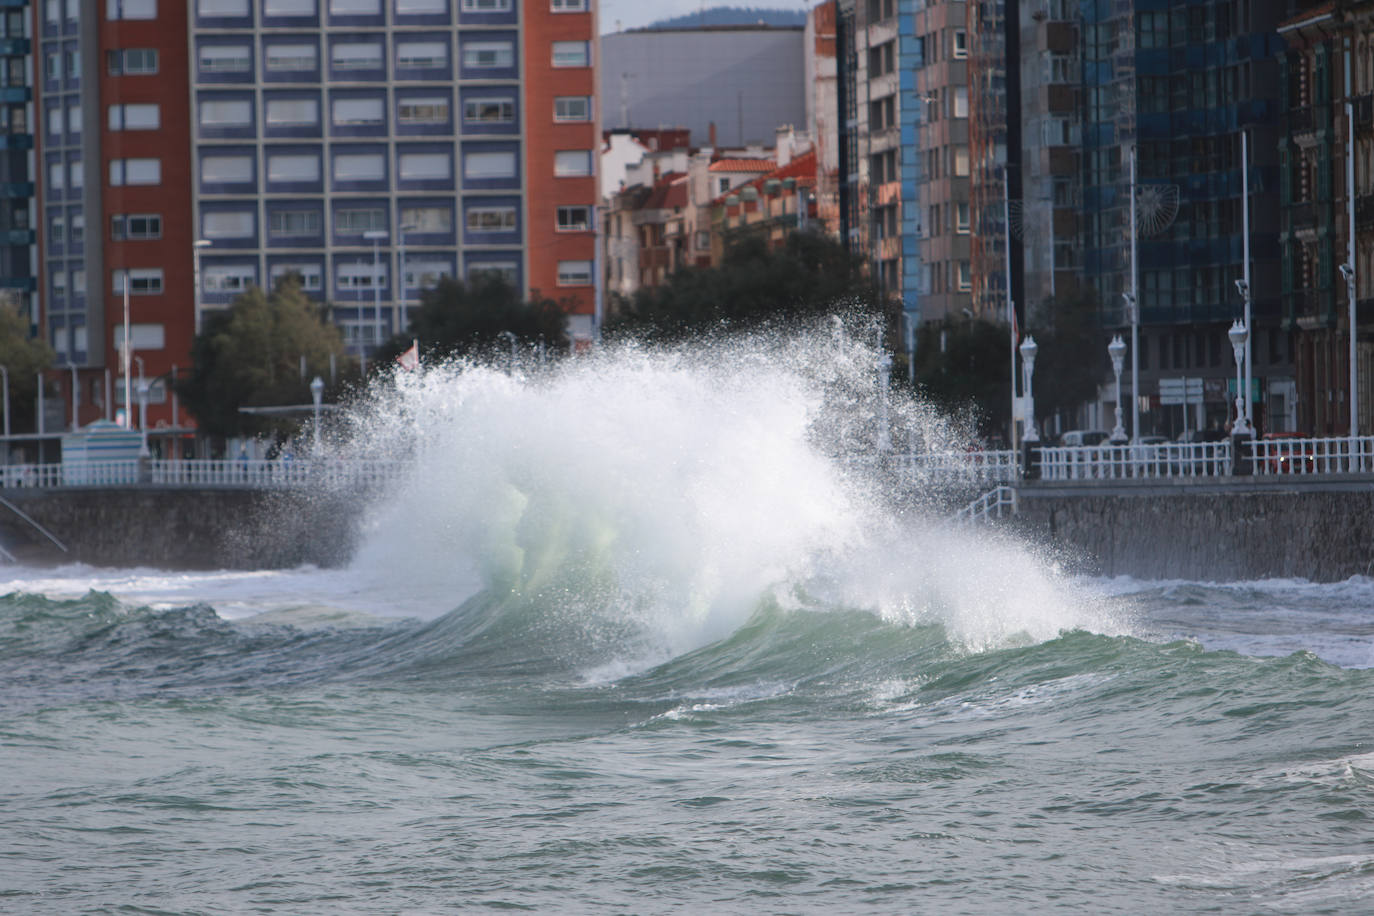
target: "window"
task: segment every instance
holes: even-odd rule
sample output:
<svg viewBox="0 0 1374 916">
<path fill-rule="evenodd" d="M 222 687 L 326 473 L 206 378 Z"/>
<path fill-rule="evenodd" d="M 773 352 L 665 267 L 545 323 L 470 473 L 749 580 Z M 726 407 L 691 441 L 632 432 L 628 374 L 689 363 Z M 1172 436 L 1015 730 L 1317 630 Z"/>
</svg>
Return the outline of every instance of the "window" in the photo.
<svg viewBox="0 0 1374 916">
<path fill-rule="evenodd" d="M 277 210 L 269 213 L 269 235 L 278 238 L 311 237 L 321 234 L 321 215 L 318 209 L 292 209 L 290 210 Z"/>
<path fill-rule="evenodd" d="M 128 104 L 108 106 L 108 126 L 111 131 L 126 130 L 157 130 L 160 126 L 160 115 L 159 104 Z"/>
<path fill-rule="evenodd" d="M 111 238 L 116 241 L 129 240 L 148 240 L 161 238 L 161 216 L 157 214 L 117 214 L 111 217 Z"/>
<path fill-rule="evenodd" d="M 275 99 L 269 98 L 266 103 L 266 124 L 275 127 L 300 126 L 316 126 L 319 121 L 319 101 L 313 98 L 291 99 Z"/>
<path fill-rule="evenodd" d="M 478 98 L 464 100 L 464 122 L 469 123 L 508 123 L 514 121 L 514 100 L 507 98 Z"/>
<path fill-rule="evenodd" d="M 268 182 L 318 182 L 321 176 L 320 159 L 318 153 L 275 153 L 268 156 Z"/>
<path fill-rule="evenodd" d="M 418 207 L 402 208 L 400 212 L 401 225 L 409 231 L 421 233 L 446 233 L 452 230 L 452 210 L 448 207 Z"/>
<path fill-rule="evenodd" d="M 448 43 L 441 41 L 427 41 L 423 42 L 407 41 L 398 43 L 396 47 L 396 66 L 402 68 L 442 68 L 448 64 Z"/>
<path fill-rule="evenodd" d="M 112 159 L 109 164 L 110 184 L 114 186 L 133 185 L 153 185 L 160 184 L 160 158 L 132 158 L 130 159 Z"/>
<path fill-rule="evenodd" d="M 251 47 L 247 45 L 228 46 L 212 45 L 201 46 L 198 53 L 199 68 L 202 73 L 246 73 L 252 70 L 252 54 Z"/>
<path fill-rule="evenodd" d="M 445 97 L 417 97 L 403 98 L 398 101 L 398 121 L 403 124 L 446 124 L 449 120 L 449 100 Z"/>
<path fill-rule="evenodd" d="M 335 231 L 341 234 L 361 234 L 368 231 L 383 230 L 387 229 L 385 213 L 382 208 L 370 208 L 356 208 L 340 209 L 335 212 L 334 219 L 334 225 Z"/>
<path fill-rule="evenodd" d="M 467 263 L 467 274 L 470 281 L 480 279 L 487 276 L 494 276 L 511 285 L 515 285 L 518 278 L 518 262 L 508 260 L 470 259 Z"/>
<path fill-rule="evenodd" d="M 380 42 L 351 42 L 334 44 L 331 50 L 331 65 L 337 70 L 350 70 L 379 69 L 383 67 L 383 50 Z"/>
<path fill-rule="evenodd" d="M 294 274 L 298 276 L 303 290 L 312 291 L 319 291 L 322 287 L 322 267 L 316 263 L 281 263 L 272 265 L 270 269 L 270 280 L 274 287 L 286 275 Z"/>
<path fill-rule="evenodd" d="M 50 278 L 50 285 L 53 295 L 59 297 L 64 297 L 67 289 L 67 276 L 64 270 L 59 269 L 52 272 Z"/>
<path fill-rule="evenodd" d="M 513 43 L 508 41 L 470 41 L 462 44 L 462 66 L 467 69 L 484 69 L 507 68 L 514 66 L 514 50 Z"/>
<path fill-rule="evenodd" d="M 968 177 L 970 165 L 968 147 L 964 145 L 959 145 L 952 148 L 953 160 L 953 174 L 958 177 Z"/>
<path fill-rule="evenodd" d="M 209 239 L 224 239 L 251 238 L 254 234 L 254 214 L 250 211 L 213 211 L 202 214 L 202 236 Z"/>
<path fill-rule="evenodd" d="M 971 290 L 971 272 L 970 261 L 963 260 L 958 263 L 957 285 L 958 291 L 967 291 Z"/>
<path fill-rule="evenodd" d="M 968 118 L 968 86 L 958 86 L 954 87 L 953 102 L 953 116 L 956 118 Z"/>
<path fill-rule="evenodd" d="M 588 260 L 558 261 L 557 286 L 579 286 L 590 285 L 592 281 L 592 262 Z"/>
<path fill-rule="evenodd" d="M 508 179 L 516 177 L 516 158 L 514 152 L 469 152 L 464 155 L 464 179 Z"/>
<path fill-rule="evenodd" d="M 503 13 L 508 12 L 512 9 L 511 0 L 462 0 L 461 6 L 462 12 L 493 13 Z"/>
<path fill-rule="evenodd" d="M 78 105 L 66 108 L 67 132 L 71 135 L 77 135 L 81 133 L 82 110 Z"/>
<path fill-rule="evenodd" d="M 381 15 L 381 0 L 329 0 L 329 11 L 331 15 Z"/>
<path fill-rule="evenodd" d="M 156 74 L 158 70 L 158 51 L 154 49 L 125 49 L 107 51 L 107 66 L 110 75 L 143 75 Z"/>
<path fill-rule="evenodd" d="M 371 289 L 375 286 L 386 286 L 387 266 L 386 262 L 375 263 L 370 262 L 344 263 L 336 265 L 336 283 L 339 290 L 358 289 Z"/>
<path fill-rule="evenodd" d="M 84 232 L 85 218 L 84 214 L 78 213 L 71 216 L 70 231 L 70 241 L 73 243 L 81 243 L 84 239 Z"/>
<path fill-rule="evenodd" d="M 966 31 L 962 29 L 957 29 L 953 31 L 952 42 L 952 57 L 955 59 L 964 59 L 968 57 L 967 36 Z"/>
<path fill-rule="evenodd" d="M 478 233 L 511 232 L 516 230 L 516 208 L 512 206 L 502 206 L 498 207 L 474 207 L 466 210 L 466 222 L 468 231 Z"/>
<path fill-rule="evenodd" d="M 198 0 L 198 15 L 203 18 L 222 18 L 245 17 L 249 15 L 249 0 Z"/>
<path fill-rule="evenodd" d="M 148 20 L 157 18 L 157 0 L 107 0 L 106 5 L 107 19 L 111 21 L 124 20 Z"/>
<path fill-rule="evenodd" d="M 86 274 L 84 269 L 75 269 L 72 273 L 72 277 L 71 292 L 75 295 L 80 295 L 84 296 L 87 291 L 86 284 Z M 85 349 L 84 346 L 78 346 L 78 349 Z"/>
<path fill-rule="evenodd" d="M 263 16 L 314 16 L 316 12 L 316 0 L 264 0 L 263 5 Z"/>
<path fill-rule="evenodd" d="M 248 155 L 227 155 L 215 156 L 205 156 L 201 161 L 201 179 L 203 183 L 246 183 L 253 181 L 253 157 Z"/>
<path fill-rule="evenodd" d="M 577 97 L 555 97 L 554 120 L 560 122 L 583 122 L 591 120 L 591 97 L 579 96 Z"/>
<path fill-rule="evenodd" d="M 73 189 L 81 189 L 84 185 L 84 163 L 80 160 L 74 160 L 69 163 L 70 178 L 69 176 L 69 186 Z"/>
<path fill-rule="evenodd" d="M 251 125 L 253 116 L 252 102 L 248 100 L 205 100 L 199 104 L 199 121 L 202 126 L 213 127 L 245 127 Z"/>
<path fill-rule="evenodd" d="M 970 230 L 970 215 L 969 204 L 966 202 L 958 202 L 956 205 L 956 232 L 963 234 L 968 234 Z"/>
<path fill-rule="evenodd" d="M 452 167 L 450 154 L 445 153 L 403 153 L 399 155 L 398 166 L 399 178 L 405 180 L 444 180 L 452 178 Z"/>
<path fill-rule="evenodd" d="M 61 108 L 55 107 L 48 108 L 46 117 L 49 136 L 56 138 L 61 136 L 63 126 L 62 113 Z"/>
<path fill-rule="evenodd" d="M 587 0 L 551 0 L 551 12 L 583 12 L 587 10 Z"/>
<path fill-rule="evenodd" d="M 397 15 L 424 15 L 447 14 L 449 4 L 448 0 L 396 0 L 395 7 Z"/>
<path fill-rule="evenodd" d="M 49 239 L 52 244 L 61 244 L 65 241 L 66 231 L 66 221 L 64 216 L 58 214 L 50 218 L 49 223 Z"/>
<path fill-rule="evenodd" d="M 318 51 L 314 44 L 306 43 L 304 44 L 273 44 L 267 46 L 264 53 L 266 70 L 270 72 L 295 71 L 313 71 L 317 66 Z"/>
<path fill-rule="evenodd" d="M 563 150 L 555 152 L 554 171 L 555 176 L 562 177 L 590 176 L 592 172 L 592 155 L 590 150 Z"/>
<path fill-rule="evenodd" d="M 385 112 L 383 97 L 365 97 L 363 98 L 334 98 L 332 102 L 332 122 L 336 125 L 380 125 L 385 123 Z"/>
<path fill-rule="evenodd" d="M 452 272 L 451 262 L 445 261 L 428 261 L 421 258 L 407 258 L 404 269 L 403 283 L 407 289 L 418 288 L 431 288 L 437 285 L 440 279 L 445 276 L 451 276 Z"/>
<path fill-rule="evenodd" d="M 556 229 L 563 232 L 572 231 L 585 231 L 591 229 L 591 206 L 562 206 L 557 208 L 557 218 Z"/>
<path fill-rule="evenodd" d="M 239 293 L 253 286 L 256 281 L 256 271 L 252 265 L 213 265 L 202 270 L 204 290 L 208 292 L 218 292 Z"/>
<path fill-rule="evenodd" d="M 589 65 L 589 43 L 585 41 L 554 41 L 552 45 L 552 67 L 585 67 Z"/>
<path fill-rule="evenodd" d="M 135 268 L 127 271 L 128 290 L 131 295 L 160 294 L 163 290 L 163 272 L 161 268 L 149 268 L 141 269 Z M 123 295 L 126 277 L 126 271 L 121 269 L 112 272 L 112 292 L 116 295 Z"/>
<path fill-rule="evenodd" d="M 340 153 L 333 157 L 333 177 L 336 182 L 380 181 L 386 178 L 385 157 L 380 153 Z"/>
</svg>

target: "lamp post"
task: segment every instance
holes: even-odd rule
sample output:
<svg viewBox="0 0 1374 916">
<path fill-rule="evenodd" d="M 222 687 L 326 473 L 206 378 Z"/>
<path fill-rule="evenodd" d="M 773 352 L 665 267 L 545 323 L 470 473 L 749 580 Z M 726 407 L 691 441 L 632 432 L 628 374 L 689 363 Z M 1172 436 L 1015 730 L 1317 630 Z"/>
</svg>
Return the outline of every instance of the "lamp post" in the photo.
<svg viewBox="0 0 1374 916">
<path fill-rule="evenodd" d="M 146 457 L 150 455 L 146 417 L 147 404 L 149 392 L 149 384 L 141 374 L 138 383 L 138 391 L 140 411 L 140 428 L 141 436 L 140 457 Z"/>
<path fill-rule="evenodd" d="M 1038 346 L 1031 335 L 1027 335 L 1020 345 L 1019 350 L 1022 358 L 1023 386 L 1025 391 L 1026 407 L 1026 421 L 1023 441 L 1027 443 L 1038 442 L 1038 436 L 1035 425 L 1032 379 L 1035 359 L 1038 351 Z"/>
<path fill-rule="evenodd" d="M 202 251 L 213 244 L 211 240 L 205 239 L 198 239 L 193 242 L 194 299 L 193 304 L 195 326 L 198 333 L 203 329 L 203 311 L 201 281 L 201 259 Z"/>
<path fill-rule="evenodd" d="M 79 389 L 77 367 L 74 363 L 69 362 L 68 365 L 71 375 L 71 408 L 72 412 L 71 427 L 74 430 L 79 429 Z"/>
<path fill-rule="evenodd" d="M 10 433 L 11 429 L 10 416 L 9 381 L 7 366 L 0 365 L 0 378 L 3 384 L 3 422 L 4 450 L 5 454 L 4 462 L 7 466 L 10 462 Z"/>
<path fill-rule="evenodd" d="M 1349 383 L 1349 435 L 1351 439 L 1351 453 L 1352 461 L 1356 453 L 1355 440 L 1358 436 L 1358 406 L 1356 329 L 1356 275 L 1352 263 L 1340 264 L 1339 269 L 1347 287 L 1349 334 L 1349 352 L 1348 357 L 1350 378 Z"/>
<path fill-rule="evenodd" d="M 1129 209 L 1130 231 L 1130 291 L 1124 294 L 1131 313 L 1131 342 L 1130 346 L 1132 379 L 1132 441 L 1138 440 L 1140 434 L 1139 417 L 1140 392 L 1139 373 L 1139 311 L 1137 253 L 1138 244 L 1137 231 L 1137 150 L 1133 144 L 1130 151 L 1130 205 Z"/>
<path fill-rule="evenodd" d="M 1241 377 L 1244 383 L 1238 382 L 1238 404 L 1240 404 L 1243 423 L 1242 427 L 1237 427 L 1237 432 L 1252 433 L 1249 383 L 1251 375 L 1249 361 L 1250 357 L 1249 336 L 1252 291 L 1247 279 L 1239 279 L 1234 282 L 1244 302 L 1244 317 L 1236 322 L 1228 334 L 1234 345 L 1238 325 L 1242 347 L 1237 359 L 1243 363 L 1243 373 Z"/>
<path fill-rule="evenodd" d="M 320 421 L 324 383 L 321 377 L 316 375 L 310 384 L 310 388 L 313 404 L 314 423 L 313 430 L 313 442 L 316 455 L 321 451 Z"/>
<path fill-rule="evenodd" d="M 1116 404 L 1114 412 L 1115 416 L 1115 423 L 1110 438 L 1113 443 L 1120 443 L 1126 441 L 1127 436 L 1123 426 L 1123 417 L 1121 379 L 1127 346 L 1118 333 L 1113 338 L 1108 346 L 1108 352 L 1111 359 L 1115 377 L 1115 388 Z"/>
<path fill-rule="evenodd" d="M 388 237 L 388 233 L 384 230 L 369 230 L 364 233 L 363 237 L 373 242 L 374 251 L 373 274 L 372 278 L 374 291 L 375 344 L 380 344 L 382 332 L 381 309 L 380 305 L 381 291 L 380 257 L 380 242 Z"/>
<path fill-rule="evenodd" d="M 1237 395 L 1235 403 L 1237 417 L 1232 429 L 1233 436 L 1248 436 L 1253 434 L 1245 414 L 1245 399 L 1243 389 L 1244 377 L 1245 350 L 1249 334 L 1245 324 L 1237 319 L 1231 327 L 1228 334 L 1233 350 L 1237 371 Z"/>
</svg>

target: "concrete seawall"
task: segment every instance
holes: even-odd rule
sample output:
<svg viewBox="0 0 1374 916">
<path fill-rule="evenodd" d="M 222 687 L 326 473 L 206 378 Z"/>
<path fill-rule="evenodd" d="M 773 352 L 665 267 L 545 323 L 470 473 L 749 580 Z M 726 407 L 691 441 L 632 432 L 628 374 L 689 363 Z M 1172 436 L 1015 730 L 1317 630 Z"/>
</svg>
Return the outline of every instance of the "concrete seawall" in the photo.
<svg viewBox="0 0 1374 916">
<path fill-rule="evenodd" d="M 1194 481 L 1133 485 L 1077 485 L 1025 484 L 1019 489 L 1020 521 L 1032 536 L 1068 553 L 1087 571 L 1104 575 L 1225 581 L 1293 576 L 1318 581 L 1339 581 L 1354 575 L 1374 575 L 1374 477 L 1351 477 L 1314 482 L 1272 479 L 1220 484 Z"/>
<path fill-rule="evenodd" d="M 169 569 L 256 569 L 289 567 L 309 563 L 327 567 L 346 563 L 357 543 L 358 522 L 366 498 L 360 494 L 330 495 L 236 489 L 182 489 L 129 487 L 0 491 L 0 495 L 57 537 L 69 550 L 64 554 L 9 508 L 0 505 L 0 544 L 24 563 L 41 564 L 80 562 L 100 566 L 151 566 Z"/>
</svg>

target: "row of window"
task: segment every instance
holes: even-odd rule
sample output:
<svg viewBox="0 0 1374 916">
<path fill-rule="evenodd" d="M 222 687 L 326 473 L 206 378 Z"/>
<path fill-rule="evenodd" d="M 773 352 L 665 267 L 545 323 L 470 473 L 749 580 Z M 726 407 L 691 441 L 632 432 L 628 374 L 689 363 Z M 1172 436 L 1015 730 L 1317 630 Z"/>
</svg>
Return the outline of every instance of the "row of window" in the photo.
<svg viewBox="0 0 1374 916">
<path fill-rule="evenodd" d="M 330 16 L 363 17 L 382 16 L 384 0 L 307 0 L 260 0 L 263 18 L 286 17 L 316 17 L 322 4 Z M 253 0 L 196 0 L 196 12 L 199 18 L 228 19 L 246 19 L 252 15 Z M 106 0 L 106 18 L 111 21 L 156 19 L 158 15 L 158 0 Z M 388 5 L 396 16 L 448 16 L 454 0 L 392 0 Z M 45 0 L 45 22 L 56 25 L 64 16 L 67 21 L 77 21 L 82 0 Z M 459 9 L 464 12 L 481 13 L 512 12 L 514 0 L 458 0 Z M 589 0 L 550 0 L 550 10 L 554 12 L 586 12 Z"/>
<path fill-rule="evenodd" d="M 388 153 L 359 145 L 335 147 L 330 158 L 331 178 L 336 183 L 386 183 L 388 174 Z M 266 153 L 268 183 L 319 184 L 322 176 L 322 153 L 314 150 L 286 150 Z M 256 157 L 252 152 L 207 152 L 200 158 L 200 180 L 203 185 L 247 185 L 255 183 Z M 408 152 L 403 146 L 396 155 L 396 177 L 403 181 L 451 180 L 453 176 L 452 153 L 447 150 L 420 149 Z M 472 181 L 493 180 L 510 181 L 518 178 L 519 159 L 515 150 L 469 150 L 461 152 L 463 180 Z M 111 184 L 156 184 L 160 179 L 159 159 L 113 160 L 111 166 Z M 589 150 L 561 150 L 554 153 L 554 177 L 584 177 L 593 175 L 593 152 Z M 135 163 L 137 179 L 129 178 L 131 166 L 126 163 Z M 116 181 L 116 163 L 120 179 Z"/>
<path fill-rule="evenodd" d="M 290 206 L 272 209 L 268 214 L 268 236 L 275 239 L 318 238 L 322 233 L 323 207 Z M 256 211 L 217 210 L 202 213 L 200 237 L 213 241 L 255 237 Z M 464 209 L 466 231 L 474 234 L 515 232 L 518 227 L 518 208 L 512 204 L 475 204 Z M 358 235 L 368 231 L 387 229 L 387 210 L 383 207 L 340 204 L 333 211 L 334 232 L 340 235 Z M 114 241 L 160 240 L 163 234 L 162 215 L 157 213 L 112 214 L 110 221 L 110 238 Z M 452 232 L 453 212 L 452 207 L 415 205 L 401 208 L 400 219 L 408 234 L 448 234 Z M 84 238 L 84 215 L 56 213 L 49 218 L 49 244 L 80 243 Z M 592 210 L 591 206 L 573 205 L 556 207 L 555 230 L 562 232 L 582 232 L 591 230 Z"/>
<path fill-rule="evenodd" d="M 346 36 L 329 40 L 329 63 L 332 79 L 382 79 L 387 58 L 385 37 Z M 290 40 L 275 38 L 264 40 L 262 51 L 264 74 L 270 80 L 274 75 L 295 74 L 306 76 L 306 81 L 319 81 L 319 44 L 314 38 L 303 36 Z M 248 41 L 229 43 L 222 40 L 201 42 L 197 50 L 197 65 L 202 81 L 238 76 L 251 81 L 254 71 L 254 45 Z M 459 38 L 460 69 L 475 77 L 492 70 L 510 71 L 516 67 L 516 40 L 512 37 L 477 35 Z M 451 40 L 428 33 L 423 38 L 411 33 L 394 35 L 393 67 L 398 70 L 448 70 L 452 52 Z M 550 62 L 554 68 L 588 67 L 591 59 L 589 41 L 555 41 L 551 43 Z"/>
<path fill-rule="evenodd" d="M 330 124 L 336 128 L 385 128 L 387 123 L 387 100 L 384 94 L 359 95 L 353 92 L 335 90 L 329 98 Z M 395 119 L 397 126 L 445 126 L 451 124 L 451 97 L 445 90 L 402 91 L 395 94 Z M 262 114 L 268 129 L 298 129 L 320 127 L 320 98 L 296 94 L 265 97 Z M 201 98 L 197 118 L 201 128 L 218 132 L 251 129 L 255 123 L 255 104 L 251 97 Z M 479 125 L 515 123 L 515 96 L 503 93 L 465 95 L 462 101 L 463 123 Z M 109 129 L 158 129 L 159 123 L 157 104 L 109 106 Z M 591 96 L 559 96 L 554 99 L 552 115 L 556 123 L 590 122 L 592 118 Z M 60 124 L 54 108 L 49 113 L 50 120 Z M 69 119 L 79 118 L 79 110 L 68 111 Z"/>
</svg>

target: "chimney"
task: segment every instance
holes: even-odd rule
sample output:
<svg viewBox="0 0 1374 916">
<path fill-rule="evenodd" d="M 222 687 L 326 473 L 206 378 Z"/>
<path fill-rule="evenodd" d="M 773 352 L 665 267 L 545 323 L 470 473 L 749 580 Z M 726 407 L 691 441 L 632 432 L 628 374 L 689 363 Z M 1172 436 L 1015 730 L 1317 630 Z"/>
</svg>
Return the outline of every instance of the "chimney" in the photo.
<svg viewBox="0 0 1374 916">
<path fill-rule="evenodd" d="M 714 149 L 717 145 L 716 123 L 712 120 L 709 124 L 708 133 L 709 145 Z"/>
</svg>

